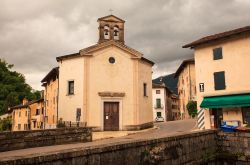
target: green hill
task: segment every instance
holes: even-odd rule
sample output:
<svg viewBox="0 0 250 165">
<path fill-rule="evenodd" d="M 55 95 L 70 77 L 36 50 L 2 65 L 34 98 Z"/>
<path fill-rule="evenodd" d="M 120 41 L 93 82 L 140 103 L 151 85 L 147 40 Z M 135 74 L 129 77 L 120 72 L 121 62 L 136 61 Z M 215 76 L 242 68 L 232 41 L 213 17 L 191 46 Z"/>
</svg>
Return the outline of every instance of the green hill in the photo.
<svg viewBox="0 0 250 165">
<path fill-rule="evenodd" d="M 160 79 L 162 78 L 162 80 L 165 84 L 174 94 L 178 95 L 177 85 L 178 81 L 178 78 L 174 78 L 175 73 L 174 73 L 164 76 L 159 77 L 153 80 L 153 83 L 160 83 Z"/>
</svg>

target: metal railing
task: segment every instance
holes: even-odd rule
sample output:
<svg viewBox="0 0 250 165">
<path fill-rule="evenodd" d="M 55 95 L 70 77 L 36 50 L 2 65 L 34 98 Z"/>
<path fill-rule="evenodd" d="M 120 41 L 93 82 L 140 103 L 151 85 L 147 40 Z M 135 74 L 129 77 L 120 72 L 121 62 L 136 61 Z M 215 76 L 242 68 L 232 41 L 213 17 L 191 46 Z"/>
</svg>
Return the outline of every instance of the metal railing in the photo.
<svg viewBox="0 0 250 165">
<path fill-rule="evenodd" d="M 65 121 L 59 121 L 57 125 L 58 128 L 69 127 L 86 127 L 87 123 L 85 122 L 79 122 Z"/>
<path fill-rule="evenodd" d="M 157 105 L 157 104 L 153 107 L 156 109 L 163 109 L 164 108 L 163 104 Z"/>
</svg>

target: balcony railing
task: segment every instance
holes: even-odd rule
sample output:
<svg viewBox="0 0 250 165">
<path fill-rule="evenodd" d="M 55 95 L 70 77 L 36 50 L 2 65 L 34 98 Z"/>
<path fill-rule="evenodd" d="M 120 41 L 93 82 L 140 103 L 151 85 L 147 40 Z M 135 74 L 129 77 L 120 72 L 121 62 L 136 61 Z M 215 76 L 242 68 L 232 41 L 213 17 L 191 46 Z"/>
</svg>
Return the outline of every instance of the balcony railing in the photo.
<svg viewBox="0 0 250 165">
<path fill-rule="evenodd" d="M 163 104 L 159 104 L 161 105 L 157 104 L 153 107 L 156 109 L 163 109 L 164 108 Z"/>
<path fill-rule="evenodd" d="M 33 115 L 32 117 L 31 115 L 31 120 L 42 121 L 43 121 L 43 116 L 41 115 Z"/>
<path fill-rule="evenodd" d="M 59 121 L 58 125 L 57 126 L 58 128 L 63 127 L 86 127 L 87 123 L 85 122 L 78 122 L 64 121 Z"/>
</svg>

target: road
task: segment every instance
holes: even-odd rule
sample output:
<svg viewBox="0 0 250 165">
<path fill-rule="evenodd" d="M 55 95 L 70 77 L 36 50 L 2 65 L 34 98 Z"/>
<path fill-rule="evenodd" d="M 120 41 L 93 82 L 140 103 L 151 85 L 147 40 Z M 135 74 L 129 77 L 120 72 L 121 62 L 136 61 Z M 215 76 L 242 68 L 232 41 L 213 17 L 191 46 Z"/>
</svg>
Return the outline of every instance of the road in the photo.
<svg viewBox="0 0 250 165">
<path fill-rule="evenodd" d="M 47 155 L 62 151 L 66 152 L 74 149 L 96 147 L 98 147 L 98 145 L 111 144 L 109 145 L 116 144 L 121 142 L 125 142 L 127 143 L 135 141 L 139 141 L 143 140 L 159 138 L 176 135 L 191 132 L 195 126 L 195 120 L 191 119 L 188 120 L 184 120 L 167 122 L 163 123 L 157 123 L 154 125 L 158 127 L 158 129 L 152 129 L 148 131 L 137 133 L 130 135 L 116 138 L 100 140 L 86 143 L 79 143 L 60 145 L 31 148 L 18 150 L 3 152 L 0 153 L 0 161 L 11 160 L 26 157 L 26 158 L 31 157 L 35 157 L 41 155 Z"/>
</svg>

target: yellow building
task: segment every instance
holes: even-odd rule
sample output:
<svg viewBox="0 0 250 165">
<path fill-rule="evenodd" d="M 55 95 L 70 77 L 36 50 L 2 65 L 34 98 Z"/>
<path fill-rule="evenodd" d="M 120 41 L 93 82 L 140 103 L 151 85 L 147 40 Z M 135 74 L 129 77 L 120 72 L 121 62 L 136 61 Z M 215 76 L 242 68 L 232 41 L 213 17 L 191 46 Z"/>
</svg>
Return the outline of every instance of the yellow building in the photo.
<svg viewBox="0 0 250 165">
<path fill-rule="evenodd" d="M 250 121 L 250 75 L 249 71 L 250 55 L 250 26 L 245 27 L 205 37 L 184 46 L 182 47 L 194 49 L 195 61 L 197 96 L 197 103 L 199 112 L 205 116 L 204 120 L 200 119 L 198 122 L 201 128 L 215 128 L 220 127 L 222 121 L 226 121 L 230 124 L 235 125 L 239 124 L 240 125 L 245 124 Z"/>
<path fill-rule="evenodd" d="M 19 131 L 32 130 L 43 129 L 43 99 L 38 100 L 29 102 L 27 99 L 23 99 L 23 103 L 22 104 L 17 106 L 11 107 L 9 111 L 12 111 L 12 131 Z"/>
<path fill-rule="evenodd" d="M 44 129 L 44 100 L 42 99 L 38 100 L 37 100 L 29 103 L 30 117 L 30 129 L 33 130 L 37 130 Z"/>
<path fill-rule="evenodd" d="M 59 72 L 59 68 L 57 67 L 55 67 L 45 76 L 41 82 L 42 82 L 42 86 L 45 88 L 44 93 L 44 104 L 45 122 L 45 129 L 49 129 L 56 128 L 57 123 L 58 119 L 57 117 L 58 111 L 58 87 L 59 83 L 58 80 Z"/>
<path fill-rule="evenodd" d="M 177 86 L 178 90 L 178 98 L 179 103 L 178 103 L 181 115 L 181 119 L 186 119 L 190 118 L 188 111 L 186 108 L 186 104 L 187 105 L 189 101 L 195 101 L 196 99 L 196 89 L 195 70 L 195 64 L 194 59 L 189 59 L 183 61 L 177 70 L 175 74 L 175 77 L 178 78 L 178 82 Z"/>
<path fill-rule="evenodd" d="M 171 116 L 171 120 L 179 120 L 181 119 L 181 115 L 179 107 L 179 99 L 178 95 L 174 94 L 171 94 L 171 111 L 172 115 Z"/>
<path fill-rule="evenodd" d="M 57 57 L 59 68 L 59 93 L 58 116 L 60 121 L 85 123 L 89 126 L 93 126 L 97 130 L 134 130 L 146 128 L 153 126 L 152 101 L 152 67 L 154 63 L 143 57 L 143 54 L 131 48 L 124 44 L 124 25 L 125 21 L 113 15 L 109 15 L 98 19 L 99 27 L 99 42 L 92 46 L 80 50 L 78 53 Z"/>
</svg>

